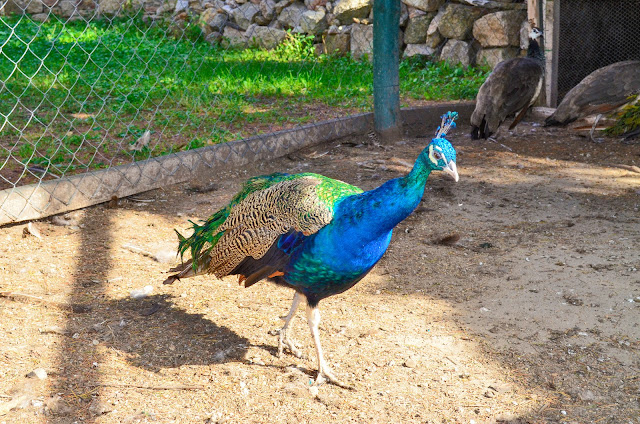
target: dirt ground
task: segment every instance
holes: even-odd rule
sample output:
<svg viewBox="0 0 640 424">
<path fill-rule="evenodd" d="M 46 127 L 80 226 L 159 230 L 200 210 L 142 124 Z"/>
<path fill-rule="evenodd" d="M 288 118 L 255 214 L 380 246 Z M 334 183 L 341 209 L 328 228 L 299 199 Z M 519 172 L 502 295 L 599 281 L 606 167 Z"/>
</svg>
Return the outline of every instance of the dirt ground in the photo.
<svg viewBox="0 0 640 424">
<path fill-rule="evenodd" d="M 163 287 L 164 271 L 174 264 L 176 239 L 173 229 L 186 230 L 189 219 L 204 218 L 225 203 L 248 176 L 275 171 L 322 173 L 369 189 L 406 172 L 430 137 L 404 140 L 388 147 L 363 145 L 364 138 L 343 139 L 230 173 L 212 175 L 210 180 L 174 186 L 35 223 L 40 237 L 28 234 L 27 224 L 0 228 L 0 423 L 330 423 L 640 423 L 640 175 L 615 165 L 640 165 L 640 147 L 609 139 L 598 145 L 567 131 L 523 123 L 515 136 L 504 131 L 499 143 L 470 141 L 464 124 L 450 136 L 457 149 L 460 183 L 438 173 L 431 174 L 421 207 L 396 229 L 389 251 L 368 277 L 350 290 L 321 302 L 321 337 L 328 361 L 354 391 L 326 384 L 311 390 L 316 368 L 315 353 L 302 309 L 294 323 L 296 337 L 308 358 L 277 357 L 277 333 L 292 298 L 291 291 L 264 282 L 243 290 L 233 277 L 222 281 L 201 277 Z M 142 299 L 133 299 L 130 292 L 146 288 L 152 292 Z M 40 367 L 47 377 L 26 376 Z"/>
</svg>

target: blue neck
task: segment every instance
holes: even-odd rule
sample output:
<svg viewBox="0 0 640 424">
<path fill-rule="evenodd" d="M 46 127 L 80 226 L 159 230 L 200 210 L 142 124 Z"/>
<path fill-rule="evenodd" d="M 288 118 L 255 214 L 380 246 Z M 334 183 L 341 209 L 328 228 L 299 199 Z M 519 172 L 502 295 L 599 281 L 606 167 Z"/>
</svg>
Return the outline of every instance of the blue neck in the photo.
<svg viewBox="0 0 640 424">
<path fill-rule="evenodd" d="M 411 214 L 421 201 L 424 191 L 426 182 L 431 170 L 426 164 L 422 154 L 416 162 L 411 172 L 405 176 L 388 181 L 376 189 L 354 196 L 347 197 L 340 203 L 339 208 L 348 208 L 353 220 L 348 224 L 362 228 L 361 234 L 369 234 L 373 239 L 389 232 L 399 223 Z"/>
</svg>

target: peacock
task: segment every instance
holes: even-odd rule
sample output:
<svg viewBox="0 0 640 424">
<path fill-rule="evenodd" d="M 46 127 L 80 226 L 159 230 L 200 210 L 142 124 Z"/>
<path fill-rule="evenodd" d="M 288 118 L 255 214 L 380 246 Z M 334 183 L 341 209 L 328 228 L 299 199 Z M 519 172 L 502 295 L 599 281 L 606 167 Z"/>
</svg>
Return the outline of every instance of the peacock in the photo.
<svg viewBox="0 0 640 424">
<path fill-rule="evenodd" d="M 640 99 L 640 60 L 629 60 L 608 65 L 593 72 L 586 77 L 566 94 L 555 112 L 545 120 L 545 126 L 566 125 L 578 119 L 596 115 L 590 134 L 591 139 L 595 141 L 593 137 L 593 133 L 602 115 L 615 114 L 627 105 L 635 103 Z"/>
<path fill-rule="evenodd" d="M 498 128 L 507 117 L 513 114 L 517 114 L 509 129 L 513 129 L 524 116 L 530 106 L 535 102 L 541 91 L 544 73 L 544 57 L 537 40 L 543 34 L 538 28 L 533 27 L 529 34 L 529 45 L 526 57 L 512 58 L 499 63 L 480 88 L 476 100 L 476 106 L 471 118 L 472 131 L 471 135 L 472 139 L 489 138 Z"/>
<path fill-rule="evenodd" d="M 279 335 L 278 356 L 282 355 L 285 347 L 298 358 L 301 352 L 291 337 L 290 325 L 301 301 L 306 300 L 307 307 L 306 316 L 317 354 L 318 370 L 315 385 L 327 381 L 342 387 L 348 387 L 336 377 L 324 358 L 319 336 L 320 313 L 317 305 L 322 299 L 348 290 L 364 277 L 382 257 L 389 245 L 394 227 L 410 215 L 422 199 L 428 175 L 434 170 L 444 171 L 458 181 L 455 149 L 445 137 L 448 131 L 455 126 L 456 112 L 447 112 L 443 117 L 435 137 L 419 155 L 411 171 L 405 176 L 387 181 L 376 189 L 366 191 L 344 182 L 313 173 L 288 174 L 278 173 L 254 177 L 248 180 L 230 202 L 201 224 L 193 223 L 193 234 L 186 238 L 179 233 L 179 254 L 190 253 L 192 259 L 169 271 L 177 273 L 165 279 L 164 284 L 171 284 L 176 280 L 202 274 L 213 274 L 219 278 L 229 275 L 239 275 L 239 284 L 249 287 L 265 278 L 295 291 L 291 307 Z"/>
</svg>

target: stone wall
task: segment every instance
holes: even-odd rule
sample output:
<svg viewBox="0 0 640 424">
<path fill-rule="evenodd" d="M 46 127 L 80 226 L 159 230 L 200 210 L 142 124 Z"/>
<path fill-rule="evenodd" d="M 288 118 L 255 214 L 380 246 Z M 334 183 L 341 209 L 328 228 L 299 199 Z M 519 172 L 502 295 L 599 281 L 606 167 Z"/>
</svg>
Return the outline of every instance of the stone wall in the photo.
<svg viewBox="0 0 640 424">
<path fill-rule="evenodd" d="M 175 28 L 184 28 L 188 23 L 197 24 L 208 42 L 239 46 L 255 45 L 271 49 L 286 39 L 286 30 L 315 36 L 317 53 L 349 53 L 356 58 L 371 57 L 373 33 L 373 0 L 244 0 L 8 0 L 3 9 L 3 13 L 29 13 L 33 19 L 42 21 L 48 19 L 52 13 L 69 19 L 92 19 L 101 15 L 111 16 L 133 11 L 142 11 L 145 19 L 168 21 Z M 404 57 L 419 55 L 465 65 L 488 64 L 493 67 L 501 61 L 518 55 L 526 48 L 528 27 L 526 20 L 526 4 L 520 0 L 402 0 L 400 23 L 402 53 Z"/>
</svg>

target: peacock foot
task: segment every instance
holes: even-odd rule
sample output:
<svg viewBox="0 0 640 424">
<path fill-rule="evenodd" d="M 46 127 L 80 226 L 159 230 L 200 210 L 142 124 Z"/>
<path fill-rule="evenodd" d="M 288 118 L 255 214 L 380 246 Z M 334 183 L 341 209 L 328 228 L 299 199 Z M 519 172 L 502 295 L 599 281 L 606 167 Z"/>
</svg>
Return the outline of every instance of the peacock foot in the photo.
<svg viewBox="0 0 640 424">
<path fill-rule="evenodd" d="M 303 357 L 303 353 L 296 345 L 295 341 L 291 339 L 287 336 L 287 331 L 283 329 L 280 332 L 278 347 L 278 358 L 282 357 L 283 353 L 285 347 L 296 357 L 300 359 Z"/>
<path fill-rule="evenodd" d="M 335 376 L 330 368 L 324 367 L 318 371 L 317 377 L 313 385 L 318 386 L 328 381 L 328 382 L 345 389 L 354 390 L 354 387 L 343 382 L 336 377 Z"/>
</svg>

